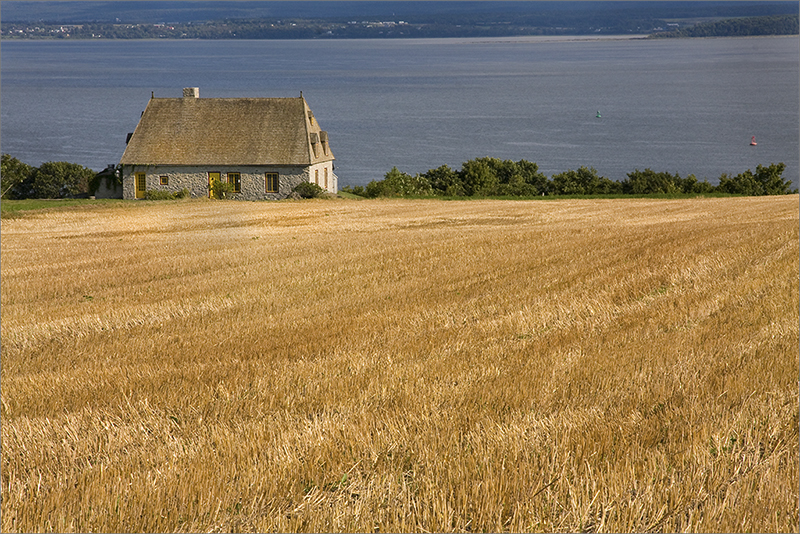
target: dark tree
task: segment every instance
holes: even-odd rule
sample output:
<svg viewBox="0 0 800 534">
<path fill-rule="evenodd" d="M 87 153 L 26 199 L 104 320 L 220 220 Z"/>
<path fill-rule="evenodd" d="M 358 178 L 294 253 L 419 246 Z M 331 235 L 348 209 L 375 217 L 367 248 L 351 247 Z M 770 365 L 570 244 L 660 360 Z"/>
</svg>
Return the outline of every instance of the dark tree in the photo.
<svg viewBox="0 0 800 534">
<path fill-rule="evenodd" d="M 627 178 L 621 182 L 622 186 L 622 192 L 626 194 L 668 194 L 681 192 L 675 181 L 675 177 L 667 172 L 656 172 L 648 168 L 643 171 L 636 170 L 627 174 Z"/>
<path fill-rule="evenodd" d="M 531 195 L 539 195 L 548 192 L 549 184 L 547 177 L 539 171 L 538 164 L 522 159 L 516 163 L 515 183 L 509 182 L 513 190 L 516 185 L 517 176 L 520 183 L 525 185 L 520 187 L 520 192 L 510 194 Z"/>
<path fill-rule="evenodd" d="M 462 196 L 466 194 L 458 172 L 445 165 L 441 166 L 430 170 L 421 175 L 427 179 L 435 194 L 446 196 Z"/>
<path fill-rule="evenodd" d="M 95 175 L 95 171 L 77 164 L 65 162 L 48 162 L 43 164 L 33 172 L 31 193 L 30 198 L 64 198 L 88 195 L 89 182 Z"/>
<path fill-rule="evenodd" d="M 499 179 L 496 171 L 498 159 L 494 158 L 478 158 L 463 163 L 461 172 L 459 173 L 467 196 L 488 196 L 496 193 L 497 188 L 499 184 Z"/>
<path fill-rule="evenodd" d="M 2 198 L 9 198 L 13 199 L 26 197 L 20 196 L 24 189 L 21 185 L 26 181 L 30 181 L 34 168 L 7 154 L 2 154 L 2 158 L 0 162 L 0 174 L 2 193 Z"/>
<path fill-rule="evenodd" d="M 756 196 L 763 195 L 779 195 L 795 193 L 798 191 L 791 189 L 791 181 L 783 181 L 782 174 L 785 169 L 784 162 L 767 166 L 758 165 L 755 174 L 750 169 L 732 178 L 725 175 L 721 175 L 717 191 L 726 193 Z"/>
</svg>

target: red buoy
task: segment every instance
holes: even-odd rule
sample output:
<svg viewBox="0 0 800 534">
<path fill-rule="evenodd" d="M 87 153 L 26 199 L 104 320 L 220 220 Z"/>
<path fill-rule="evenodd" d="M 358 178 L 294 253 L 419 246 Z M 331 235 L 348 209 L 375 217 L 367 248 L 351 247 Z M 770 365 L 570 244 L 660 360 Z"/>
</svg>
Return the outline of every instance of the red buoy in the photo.
<svg viewBox="0 0 800 534">
<path fill-rule="evenodd" d="M 757 144 L 755 138 L 755 136 L 752 136 L 750 145 L 752 146 L 756 146 Z"/>
</svg>

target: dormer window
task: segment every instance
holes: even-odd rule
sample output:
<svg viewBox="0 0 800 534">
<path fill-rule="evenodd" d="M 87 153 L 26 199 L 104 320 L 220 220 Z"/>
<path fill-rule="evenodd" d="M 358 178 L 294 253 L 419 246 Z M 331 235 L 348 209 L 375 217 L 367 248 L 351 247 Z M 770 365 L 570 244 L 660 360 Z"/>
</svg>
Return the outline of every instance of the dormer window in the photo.
<svg viewBox="0 0 800 534">
<path fill-rule="evenodd" d="M 325 131 L 320 131 L 319 136 L 323 149 L 324 154 L 327 155 L 328 153 L 328 133 Z"/>
</svg>

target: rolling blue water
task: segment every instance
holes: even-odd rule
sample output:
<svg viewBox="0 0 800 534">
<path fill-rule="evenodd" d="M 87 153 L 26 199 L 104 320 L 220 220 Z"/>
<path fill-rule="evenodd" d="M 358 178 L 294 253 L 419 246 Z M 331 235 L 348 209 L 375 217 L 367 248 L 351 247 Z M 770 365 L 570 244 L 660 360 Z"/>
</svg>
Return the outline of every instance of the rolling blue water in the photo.
<svg viewBox="0 0 800 534">
<path fill-rule="evenodd" d="M 458 169 L 468 159 L 486 156 L 536 162 L 547 176 L 580 166 L 595 167 L 601 175 L 619 181 L 636 168 L 692 175 L 716 184 L 721 173 L 738 174 L 759 164 L 786 163 L 784 178 L 800 183 L 800 94 L 800 49 L 797 36 L 666 40 L 560 40 L 536 38 L 388 40 L 227 41 L 3 41 L 0 53 L 0 149 L 35 167 L 46 161 L 71 161 L 97 170 L 120 160 L 128 131 L 132 132 L 153 91 L 157 97 L 180 97 L 183 87 L 200 87 L 200 97 L 283 97 L 304 95 L 323 128 L 329 132 L 340 185 L 363 185 L 382 176 L 394 166 L 412 175 L 445 164 Z"/>
</svg>

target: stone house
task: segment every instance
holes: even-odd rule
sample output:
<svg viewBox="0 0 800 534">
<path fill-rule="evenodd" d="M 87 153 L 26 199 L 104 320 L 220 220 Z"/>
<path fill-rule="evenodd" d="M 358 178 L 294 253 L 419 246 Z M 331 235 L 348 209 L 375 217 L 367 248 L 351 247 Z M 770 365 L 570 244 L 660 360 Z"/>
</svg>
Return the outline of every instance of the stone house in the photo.
<svg viewBox="0 0 800 534">
<path fill-rule="evenodd" d="M 151 98 L 135 130 L 129 137 L 126 149 L 120 161 L 122 181 L 122 197 L 126 199 L 144 198 L 147 190 L 174 192 L 188 189 L 192 197 L 212 196 L 212 183 L 217 180 L 231 184 L 234 198 L 253 200 L 286 198 L 300 182 L 312 182 L 332 193 L 338 192 L 338 181 L 334 171 L 334 157 L 329 145 L 327 131 L 322 131 L 302 94 L 297 98 L 199 98 L 199 88 L 186 88 L 182 98 Z"/>
</svg>

